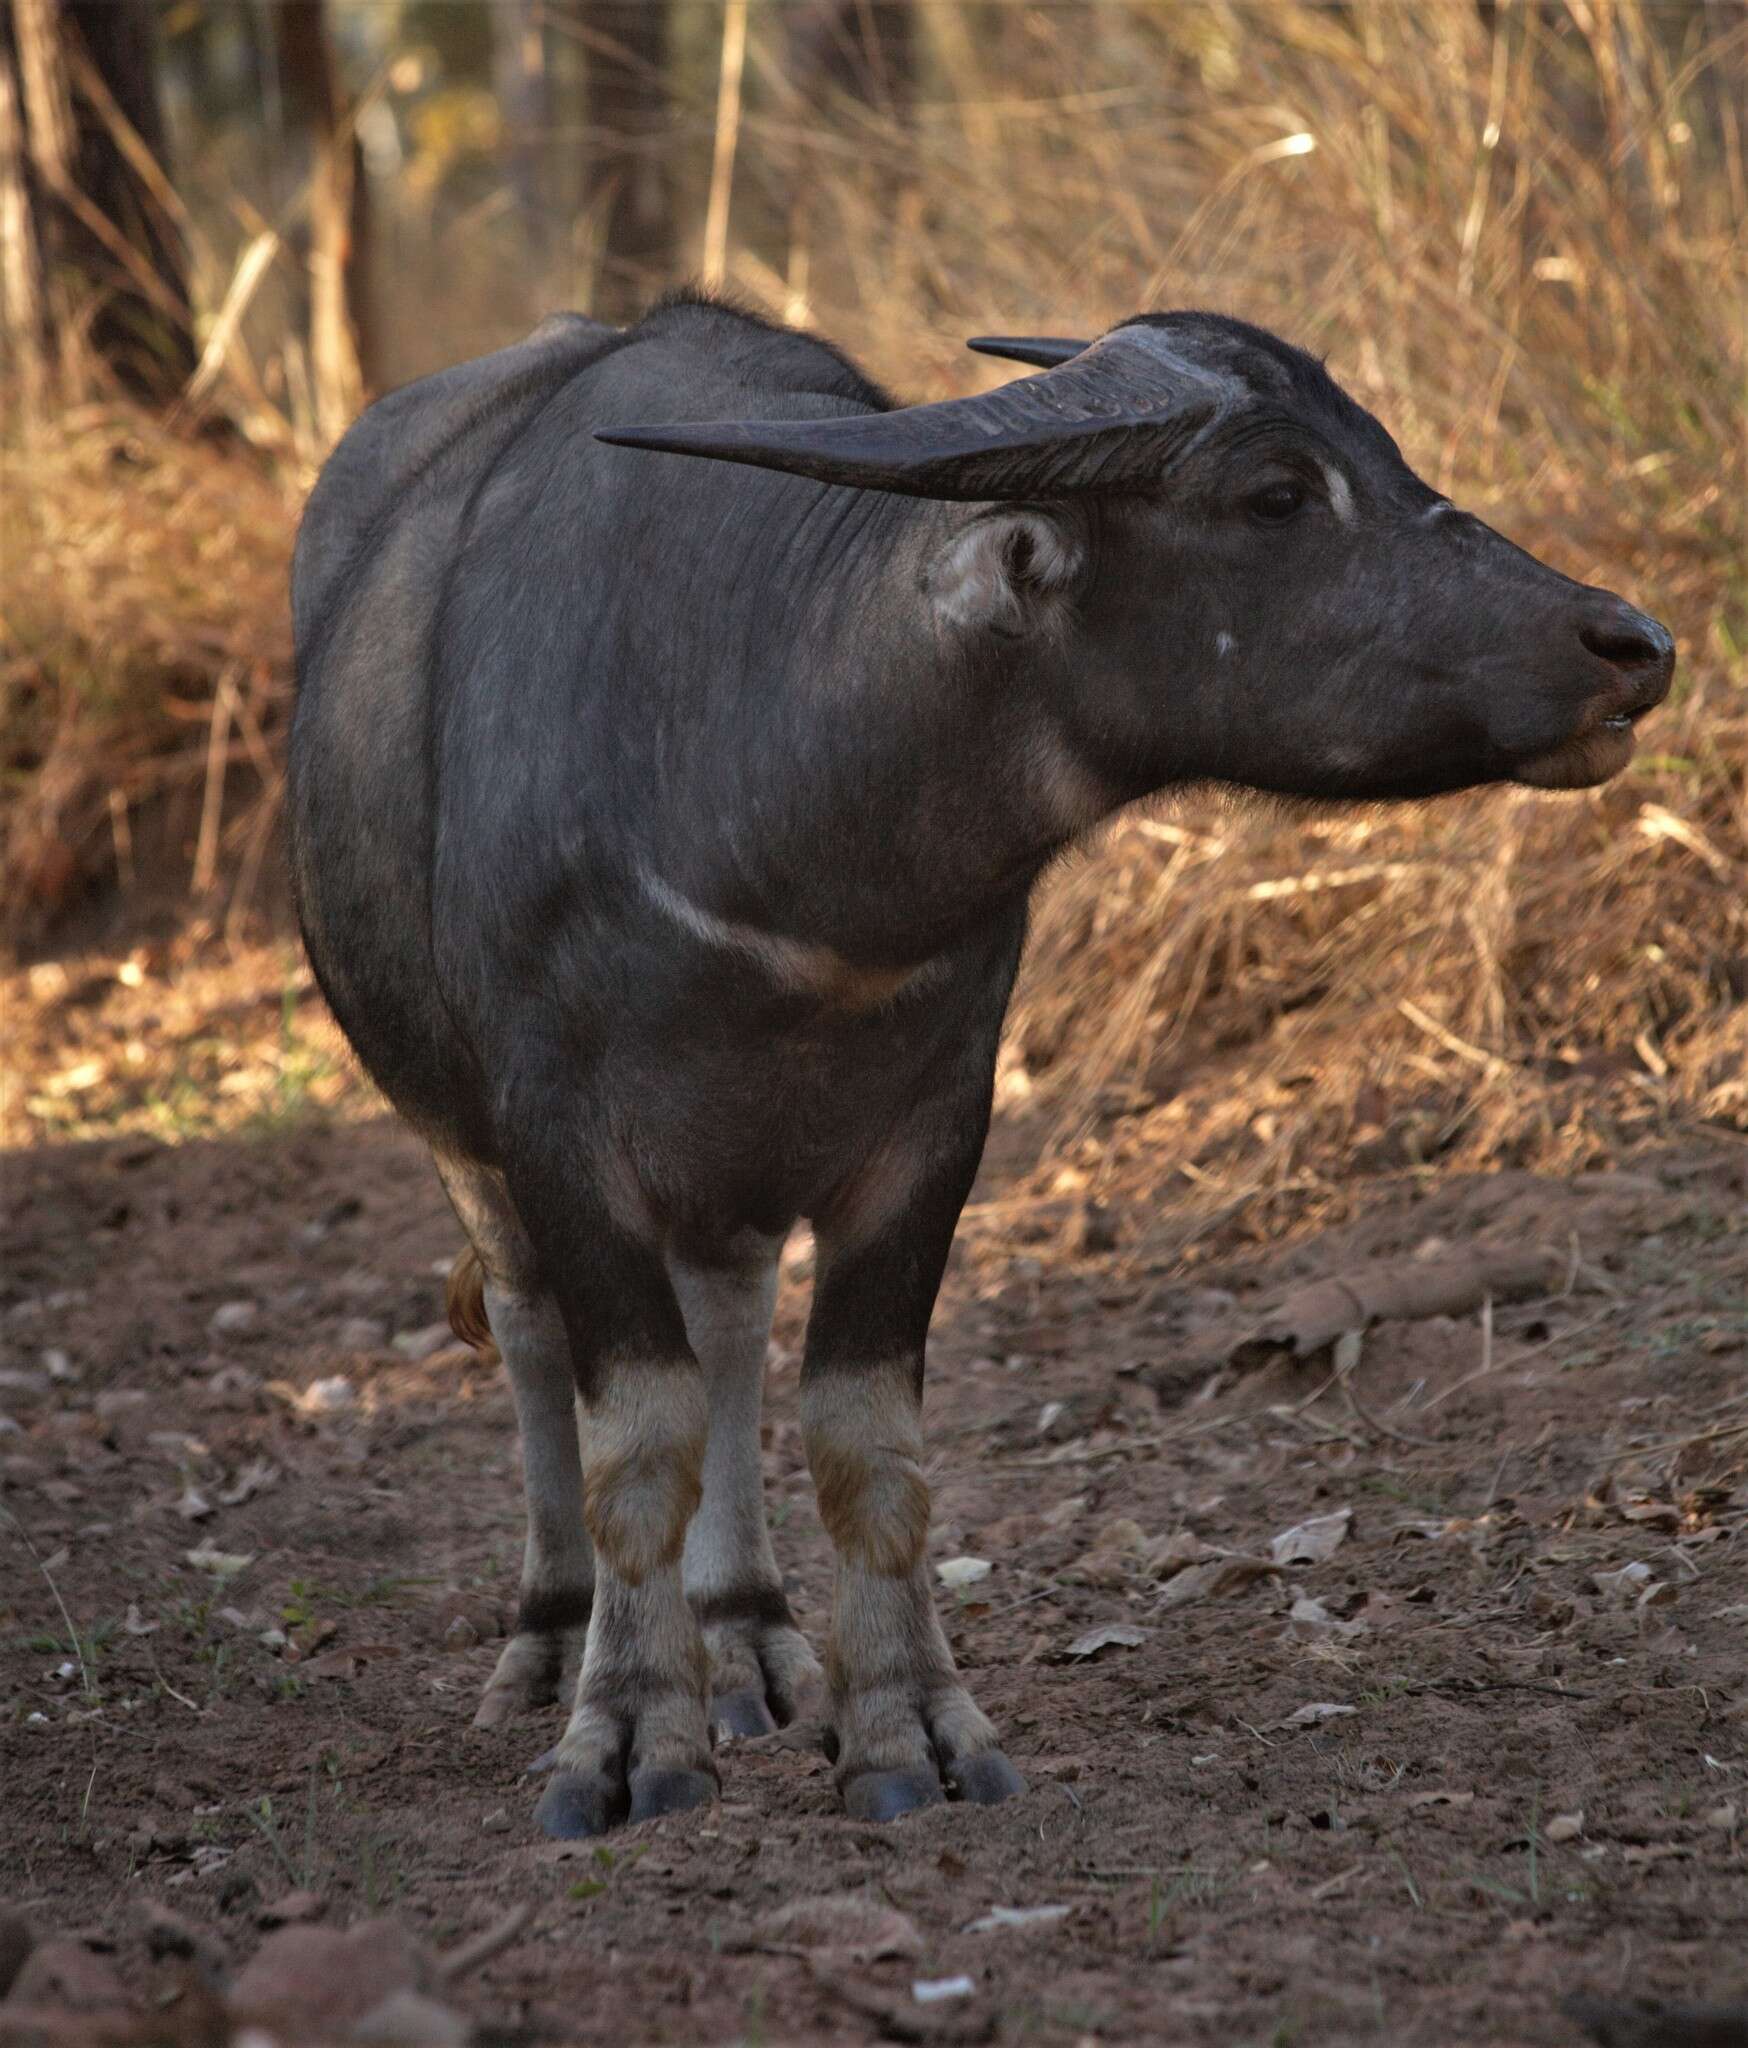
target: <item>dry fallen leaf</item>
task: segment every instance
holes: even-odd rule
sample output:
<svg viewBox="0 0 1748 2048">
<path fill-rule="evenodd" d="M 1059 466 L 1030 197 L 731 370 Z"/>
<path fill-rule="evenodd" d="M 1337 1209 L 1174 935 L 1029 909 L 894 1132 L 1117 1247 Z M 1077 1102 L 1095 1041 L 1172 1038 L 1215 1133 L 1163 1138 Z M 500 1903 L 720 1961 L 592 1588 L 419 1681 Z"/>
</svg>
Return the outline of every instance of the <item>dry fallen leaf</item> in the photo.
<svg viewBox="0 0 1748 2048">
<path fill-rule="evenodd" d="M 1116 1623 L 1097 1627 L 1076 1638 L 1062 1654 L 1069 1659 L 1092 1658 L 1108 1647 L 1137 1647 L 1148 1639 L 1150 1631 L 1130 1624 Z"/>
<path fill-rule="evenodd" d="M 238 1505 L 271 1487 L 280 1477 L 278 1468 L 265 1458 L 257 1458 L 244 1467 L 231 1486 L 220 1491 L 218 1498 L 223 1505 Z"/>
<path fill-rule="evenodd" d="M 1202 1598 L 1234 1591 L 1261 1577 L 1277 1575 L 1280 1567 L 1270 1560 L 1240 1555 L 1232 1555 L 1189 1567 L 1179 1572 L 1166 1583 L 1156 1604 L 1160 1611 L 1168 1611 Z"/>
<path fill-rule="evenodd" d="M 989 1560 L 968 1556 L 962 1556 L 939 1561 L 934 1569 L 943 1586 L 954 1589 L 974 1584 L 989 1576 L 993 1568 Z"/>
<path fill-rule="evenodd" d="M 1308 1703 L 1286 1718 L 1280 1725 L 1284 1727 L 1317 1725 L 1332 1719 L 1356 1715 L 1357 1709 L 1350 1705 L 1335 1703 Z"/>
<path fill-rule="evenodd" d="M 1311 1518 L 1284 1531 L 1271 1541 L 1272 1561 L 1278 1566 L 1322 1562 L 1332 1555 L 1349 1533 L 1352 1519 L 1352 1508 L 1343 1508 L 1333 1513 Z"/>
<path fill-rule="evenodd" d="M 1625 1864 L 1636 1866 L 1651 1865 L 1665 1861 L 1691 1858 L 1694 1853 L 1691 1847 L 1681 1843 L 1666 1842 L 1631 1846 L 1623 1851 L 1622 1859 Z"/>
<path fill-rule="evenodd" d="M 1189 1531 L 1181 1531 L 1150 1541 L 1144 1552 L 1145 1567 L 1157 1578 L 1164 1580 L 1192 1565 L 1206 1560 L 1210 1556 L 1209 1546 Z"/>
<path fill-rule="evenodd" d="M 1301 1594 L 1295 1598 L 1289 1613 L 1289 1626 L 1298 1636 L 1316 1641 L 1333 1639 L 1349 1642 L 1369 1632 L 1367 1623 L 1363 1619 L 1343 1620 L 1331 1614 L 1323 1602 Z"/>
<path fill-rule="evenodd" d="M 1063 1577 L 1073 1583 L 1103 1590 L 1119 1590 L 1128 1584 L 1133 1575 L 1134 1559 L 1121 1552 L 1100 1548 L 1085 1552 L 1064 1568 Z"/>
<path fill-rule="evenodd" d="M 1679 1511 L 1673 1504 L 1650 1499 L 1642 1499 L 1622 1507 L 1620 1511 L 1623 1519 L 1635 1523 L 1678 1527 L 1681 1519 Z"/>
<path fill-rule="evenodd" d="M 924 1943 L 918 1927 L 907 1915 L 872 1898 L 852 1893 L 798 1900 L 767 1913 L 755 1925 L 755 1945 L 762 1948 L 829 1953 L 850 1960 L 869 1963 L 886 1957 L 914 1958 L 922 1955 Z"/>
<path fill-rule="evenodd" d="M 1475 1795 L 1473 1791 L 1457 1791 L 1442 1789 L 1432 1789 L 1413 1794 L 1407 1803 L 1411 1811 L 1440 1806 L 1463 1808 L 1474 1804 Z"/>
<path fill-rule="evenodd" d="M 235 1577 L 254 1561 L 254 1554 L 222 1552 L 213 1547 L 210 1540 L 204 1540 L 201 1544 L 185 1553 L 186 1561 L 199 1569 L 211 1572 L 221 1578 Z"/>
</svg>

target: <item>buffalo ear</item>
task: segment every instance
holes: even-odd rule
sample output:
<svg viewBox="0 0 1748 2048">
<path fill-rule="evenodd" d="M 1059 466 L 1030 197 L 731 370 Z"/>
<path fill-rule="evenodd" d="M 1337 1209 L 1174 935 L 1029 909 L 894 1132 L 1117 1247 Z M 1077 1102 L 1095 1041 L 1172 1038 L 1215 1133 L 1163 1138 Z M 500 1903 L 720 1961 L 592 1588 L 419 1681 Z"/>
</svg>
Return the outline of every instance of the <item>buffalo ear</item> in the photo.
<svg viewBox="0 0 1748 2048">
<path fill-rule="evenodd" d="M 1086 557 L 1086 543 L 1072 514 L 1035 507 L 1001 508 L 978 514 L 959 526 L 927 564 L 923 578 L 924 590 L 941 619 L 953 629 L 1019 637 L 1038 630 L 1055 618 L 1079 577 Z"/>
</svg>

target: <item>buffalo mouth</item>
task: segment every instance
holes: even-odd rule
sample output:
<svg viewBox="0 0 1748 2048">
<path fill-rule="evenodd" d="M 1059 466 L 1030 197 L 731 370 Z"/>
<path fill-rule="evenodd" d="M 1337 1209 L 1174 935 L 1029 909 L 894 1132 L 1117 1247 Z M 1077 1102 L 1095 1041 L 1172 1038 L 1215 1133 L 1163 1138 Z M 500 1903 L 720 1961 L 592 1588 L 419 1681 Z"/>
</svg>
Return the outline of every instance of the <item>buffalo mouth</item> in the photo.
<svg viewBox="0 0 1748 2048">
<path fill-rule="evenodd" d="M 1526 786 L 1551 790 L 1580 789 L 1602 784 L 1621 772 L 1632 760 L 1636 747 L 1636 723 L 1643 713 L 1637 710 L 1611 714 L 1587 726 L 1553 748 L 1542 751 L 1518 763 L 1511 772 L 1511 780 Z"/>
</svg>

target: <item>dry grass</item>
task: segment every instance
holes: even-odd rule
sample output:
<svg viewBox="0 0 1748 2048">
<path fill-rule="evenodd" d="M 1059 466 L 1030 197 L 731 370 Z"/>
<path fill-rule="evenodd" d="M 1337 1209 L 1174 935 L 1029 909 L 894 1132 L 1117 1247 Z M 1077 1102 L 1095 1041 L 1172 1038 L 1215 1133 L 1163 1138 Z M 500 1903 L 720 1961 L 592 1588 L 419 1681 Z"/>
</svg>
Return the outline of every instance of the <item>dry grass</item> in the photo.
<svg viewBox="0 0 1748 2048">
<path fill-rule="evenodd" d="M 282 721 L 289 700 L 290 632 L 285 591 L 299 493 L 258 461 L 171 430 L 132 408 L 91 405 L 66 413 L 24 450 L 9 448 L 0 502 L 0 775 L 0 929 L 27 943 L 42 938 L 94 883 L 219 884 L 242 901 L 258 873 L 276 801 Z"/>
<path fill-rule="evenodd" d="M 977 328 L 1090 332 L 1139 307 L 1199 303 L 1250 315 L 1328 353 L 1335 373 L 1385 416 L 1427 477 L 1573 574 L 1623 589 L 1673 624 L 1681 678 L 1635 769 L 1612 788 L 1574 799 L 1504 793 L 1402 813 L 1319 818 L 1199 801 L 1120 824 L 1046 890 L 1004 1064 L 1002 1094 L 1097 1161 L 1166 1137 L 1219 1204 L 1311 1186 L 1325 1164 L 1578 1158 L 1674 1117 L 1748 1130 L 1748 704 L 1742 393 L 1748 203 L 1738 111 L 1748 25 L 1737 12 L 1602 0 L 1498 8 L 1495 34 L 1471 5 L 1241 5 L 927 8 L 924 89 L 913 117 L 841 107 L 828 125 L 807 114 L 782 74 L 773 19 L 754 9 L 727 260 L 730 285 L 777 312 L 804 312 L 905 391 L 930 395 L 995 375 L 960 348 Z M 31 456 L 30 499 L 7 493 L 7 906 L 15 931 L 84 868 L 115 862 L 112 789 L 128 802 L 170 777 L 212 794 L 209 759 L 272 749 L 286 665 L 282 586 L 294 492 L 249 457 L 219 455 L 106 412 L 69 421 Z M 214 875 L 235 882 L 260 831 L 233 803 L 207 846 Z M 1087 1134 L 1115 1108 L 1141 1120 Z"/>
</svg>

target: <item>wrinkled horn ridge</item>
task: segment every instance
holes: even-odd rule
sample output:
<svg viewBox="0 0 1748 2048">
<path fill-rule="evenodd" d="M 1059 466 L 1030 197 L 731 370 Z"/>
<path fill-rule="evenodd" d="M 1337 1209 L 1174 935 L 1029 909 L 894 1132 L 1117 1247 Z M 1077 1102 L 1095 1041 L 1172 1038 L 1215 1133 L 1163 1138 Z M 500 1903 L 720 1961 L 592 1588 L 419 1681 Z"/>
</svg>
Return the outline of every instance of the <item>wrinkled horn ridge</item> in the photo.
<svg viewBox="0 0 1748 2048">
<path fill-rule="evenodd" d="M 1160 475 L 1192 440 L 1218 417 L 1240 389 L 1228 375 L 1183 357 L 1151 329 L 1119 329 L 1060 366 L 984 394 L 927 405 L 827 420 L 661 423 L 598 429 L 595 438 L 616 445 L 738 462 L 807 476 L 818 481 L 946 500 L 1020 499 L 1119 488 Z"/>
</svg>

